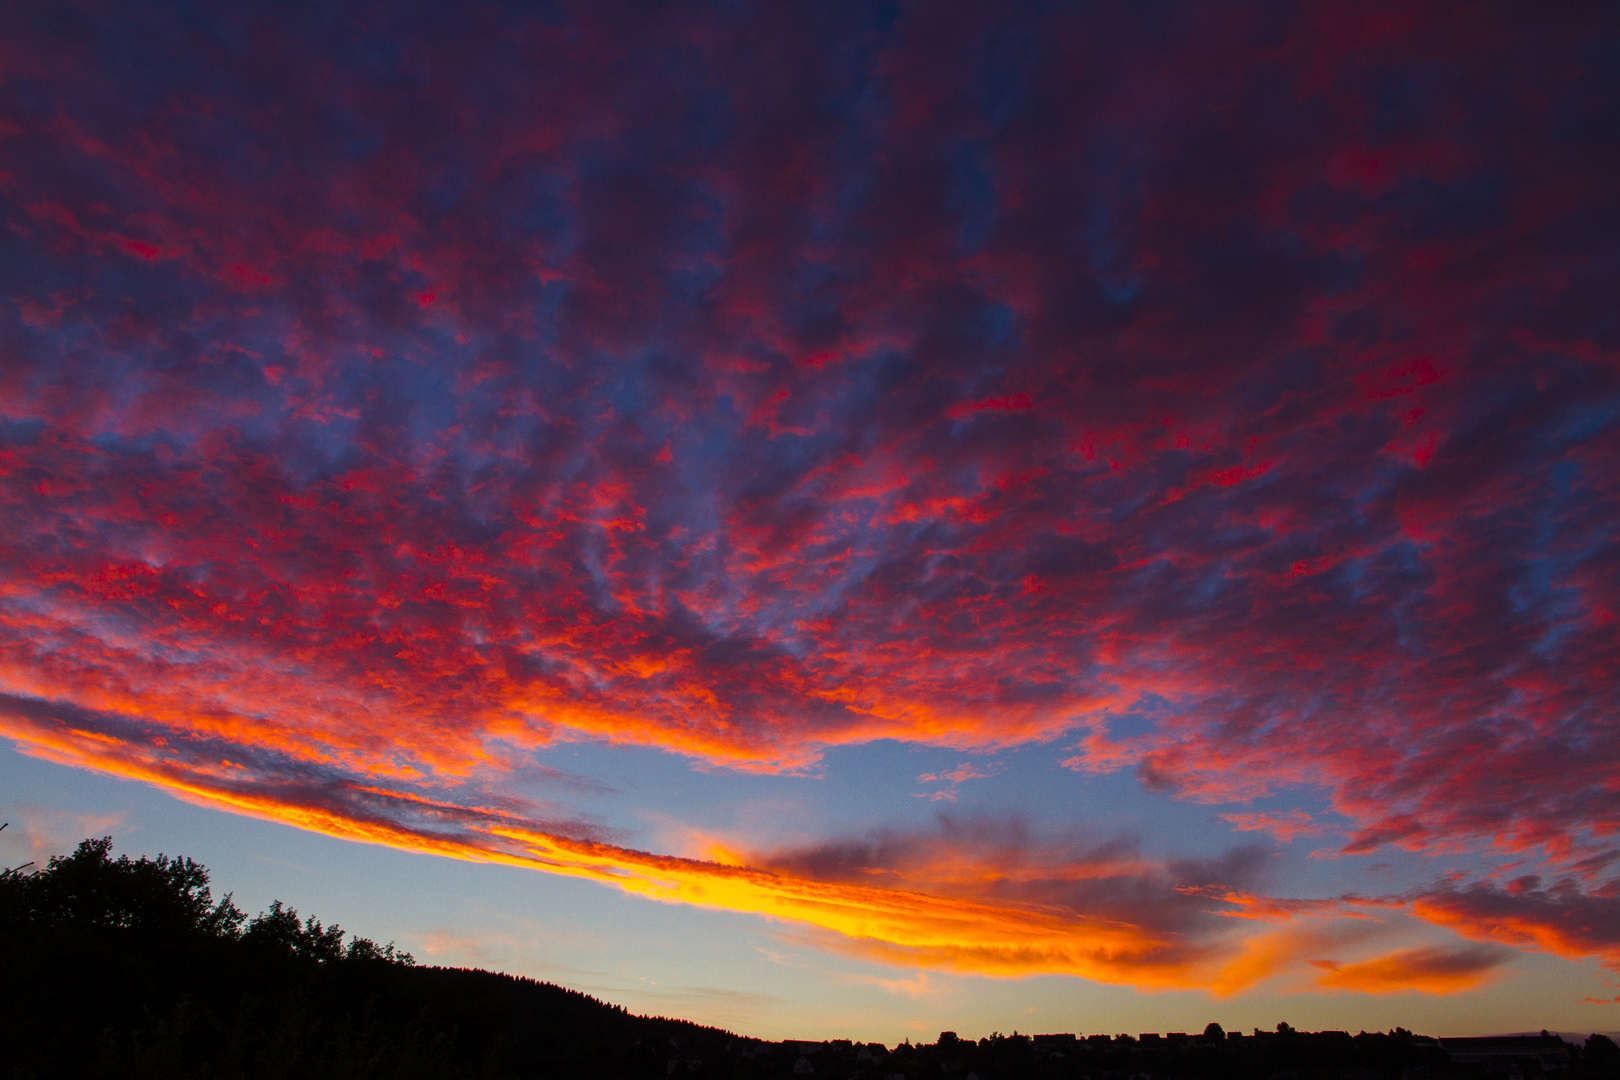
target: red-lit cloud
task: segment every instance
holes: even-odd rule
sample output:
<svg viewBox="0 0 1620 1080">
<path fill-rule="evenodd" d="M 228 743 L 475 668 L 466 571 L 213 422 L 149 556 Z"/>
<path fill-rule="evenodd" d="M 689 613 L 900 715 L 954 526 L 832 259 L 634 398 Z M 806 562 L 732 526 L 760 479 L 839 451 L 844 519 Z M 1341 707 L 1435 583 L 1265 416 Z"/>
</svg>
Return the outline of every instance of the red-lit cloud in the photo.
<svg viewBox="0 0 1620 1080">
<path fill-rule="evenodd" d="M 918 9 L 879 19 L 864 4 L 720 14 L 589 5 L 454 20 L 406 5 L 316 19 L 245 5 L 195 19 L 64 6 L 0 15 L 0 680 L 9 734 L 25 748 L 334 833 L 431 848 L 413 814 L 489 811 L 526 839 L 457 839 L 445 849 L 577 869 L 598 856 L 534 854 L 560 837 L 621 851 L 565 806 L 501 805 L 504 781 L 539 747 L 570 739 L 654 747 L 727 769 L 810 770 L 829 748 L 892 739 L 974 752 L 1046 744 L 1077 776 L 1129 769 L 1151 790 L 1215 805 L 1238 831 L 1328 837 L 1318 813 L 1248 806 L 1305 792 L 1328 803 L 1341 852 L 1467 853 L 1481 882 L 1505 860 L 1531 861 L 1559 886 L 1458 884 L 1417 899 L 1414 912 L 1471 938 L 1613 959 L 1612 835 L 1620 828 L 1620 347 L 1615 328 L 1616 28 L 1594 12 L 1324 4 L 1284 15 L 1247 5 L 1173 6 L 1164 13 Z M 1112 940 L 1110 893 L 1057 890 L 1087 937 L 1052 969 L 1173 986 L 1211 958 Z M 1462 988 L 1479 980 L 1439 955 L 1398 953 L 1324 975 L 1348 988 Z M 891 928 L 869 936 L 922 957 L 975 956 L 969 934 L 907 936 Z M 761 912 L 780 853 L 709 897 Z M 946 877 L 887 867 L 915 895 L 968 904 Z M 1021 923 L 973 965 L 1010 971 L 1027 943 Z M 792 871 L 831 889 L 826 859 Z"/>
<path fill-rule="evenodd" d="M 1286 812 L 1260 811 L 1225 813 L 1219 816 L 1241 831 L 1260 831 L 1268 833 L 1285 843 L 1290 842 L 1297 837 L 1321 836 L 1326 830 L 1325 826 L 1314 821 L 1311 815 L 1302 810 L 1295 809 Z"/>
</svg>

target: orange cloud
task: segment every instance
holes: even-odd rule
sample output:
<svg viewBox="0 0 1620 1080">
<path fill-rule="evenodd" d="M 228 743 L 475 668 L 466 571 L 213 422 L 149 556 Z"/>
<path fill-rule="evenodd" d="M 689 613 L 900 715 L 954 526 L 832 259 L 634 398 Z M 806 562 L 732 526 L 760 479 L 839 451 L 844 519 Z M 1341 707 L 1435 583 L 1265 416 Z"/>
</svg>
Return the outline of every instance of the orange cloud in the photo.
<svg viewBox="0 0 1620 1080">
<path fill-rule="evenodd" d="M 1470 946 L 1459 949 L 1428 947 L 1407 949 L 1366 960 L 1343 964 L 1332 961 L 1312 961 L 1327 972 L 1315 980 L 1323 988 L 1378 994 L 1414 991 L 1431 994 L 1451 994 L 1473 989 L 1491 980 L 1512 955 L 1508 950 L 1486 946 Z"/>
<path fill-rule="evenodd" d="M 1583 893 L 1566 881 L 1547 889 L 1534 875 L 1522 877 L 1502 886 L 1486 883 L 1432 892 L 1413 900 L 1413 914 L 1477 941 L 1532 947 L 1571 959 L 1597 955 L 1608 968 L 1620 971 L 1620 899 L 1611 886 L 1607 892 Z"/>
<path fill-rule="evenodd" d="M 499 807 L 464 806 L 299 766 L 277 772 L 271 766 L 187 761 L 167 747 L 132 743 L 96 726 L 96 716 L 64 707 L 27 709 L 11 698 L 0 712 L 0 731 L 37 756 L 154 784 L 192 802 L 353 840 L 466 860 L 501 863 L 594 880 L 652 900 L 715 907 L 804 924 L 835 935 L 841 950 L 873 960 L 916 967 L 939 967 L 999 976 L 1057 973 L 1148 989 L 1243 988 L 1277 967 L 1232 964 L 1237 946 L 1225 935 L 1197 931 L 1211 902 L 1153 879 L 1140 859 L 1116 844 L 1055 866 L 1042 852 L 1023 851 L 1016 831 L 948 827 L 934 840 L 906 845 L 913 854 L 880 884 L 854 879 L 825 864 L 817 877 L 802 871 L 815 865 L 813 856 L 779 858 L 770 866 L 728 864 L 642 852 L 596 839 L 575 821 L 542 826 Z M 1001 850 L 1000 861 L 985 862 L 991 849 Z M 954 861 L 945 855 L 965 847 Z"/>
<path fill-rule="evenodd" d="M 1063 974 L 1148 990 L 1203 989 L 1221 996 L 1237 993 L 1309 961 L 1326 970 L 1315 984 L 1330 991 L 1455 993 L 1488 981 L 1509 955 L 1499 948 L 1413 949 L 1346 964 L 1308 958 L 1371 933 L 1345 924 L 1361 907 L 1405 907 L 1402 897 L 1286 900 L 1248 890 L 1267 859 L 1261 847 L 1238 849 L 1219 859 L 1167 864 L 1148 859 L 1121 840 L 1080 848 L 1040 846 L 1015 822 L 962 822 L 943 816 L 932 834 L 888 834 L 785 852 L 746 853 L 733 844 L 712 846 L 713 859 L 681 858 L 625 848 L 590 823 L 510 799 L 476 806 L 411 790 L 409 776 L 353 775 L 341 760 L 240 741 L 240 731 L 155 734 L 127 717 L 0 695 L 0 732 L 31 754 L 156 785 L 188 801 L 349 839 L 472 861 L 494 862 L 594 880 L 655 901 L 723 908 L 813 927 L 833 950 L 883 963 L 1002 976 Z M 1425 894 L 1413 903 L 1414 914 L 1482 941 L 1534 945 L 1565 956 L 1614 953 L 1604 919 L 1612 919 L 1613 900 L 1544 891 L 1527 879 L 1508 889 L 1489 887 Z M 1281 927 L 1253 932 L 1256 920 Z"/>
</svg>

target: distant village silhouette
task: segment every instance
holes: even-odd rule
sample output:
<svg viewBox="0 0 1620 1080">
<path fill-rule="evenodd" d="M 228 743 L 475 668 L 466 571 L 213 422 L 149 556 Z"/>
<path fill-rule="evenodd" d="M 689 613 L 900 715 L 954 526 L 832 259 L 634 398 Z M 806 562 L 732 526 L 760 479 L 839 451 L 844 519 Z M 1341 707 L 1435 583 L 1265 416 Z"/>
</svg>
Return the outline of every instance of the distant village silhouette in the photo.
<svg viewBox="0 0 1620 1080">
<path fill-rule="evenodd" d="M 1454 1077 L 1620 1077 L 1620 1047 L 1600 1033 L 1574 1043 L 1554 1034 L 1436 1039 L 1398 1028 L 1388 1033 L 1301 1032 L 1286 1024 L 1245 1035 L 1210 1024 L 1200 1033 L 990 1035 L 974 1040 L 943 1031 L 934 1043 L 892 1046 L 848 1040 L 767 1042 L 676 1019 L 639 1016 L 568 989 L 489 971 L 418 966 L 410 955 L 305 917 L 278 902 L 251 920 L 226 897 L 213 902 L 206 869 L 190 859 L 112 857 L 112 838 L 84 840 L 71 855 L 0 872 L 0 948 L 5 959 L 1 1011 L 10 1033 L 0 1074 L 8 1077 L 435 1078 L 608 1077 L 763 1080 L 812 1076 L 837 1080 L 1009 1080 L 1026 1077 L 1156 1080 L 1251 1077 L 1266 1080 L 1437 1080 Z"/>
</svg>

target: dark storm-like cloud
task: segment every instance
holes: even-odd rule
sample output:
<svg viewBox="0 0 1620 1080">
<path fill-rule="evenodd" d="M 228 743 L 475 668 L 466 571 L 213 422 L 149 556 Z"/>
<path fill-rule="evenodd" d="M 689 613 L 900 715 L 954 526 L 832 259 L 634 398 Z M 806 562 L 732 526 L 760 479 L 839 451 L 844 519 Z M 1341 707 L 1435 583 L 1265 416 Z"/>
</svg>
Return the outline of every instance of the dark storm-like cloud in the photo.
<svg viewBox="0 0 1620 1080">
<path fill-rule="evenodd" d="M 1439 889 L 1416 898 L 1415 905 L 1420 915 L 1472 939 L 1535 947 L 1566 957 L 1599 956 L 1609 968 L 1620 968 L 1620 881 L 1592 883 L 1586 888 L 1567 878 L 1546 885 L 1538 875 L 1526 875 L 1503 884 L 1485 882 Z"/>
<path fill-rule="evenodd" d="M 0 599 L 0 691 L 121 721 L 118 755 L 191 740 L 421 799 L 498 786 L 532 747 L 568 737 L 655 746 L 738 769 L 805 769 L 829 746 L 892 738 L 974 750 L 1056 740 L 1078 772 L 1131 768 L 1148 787 L 1215 803 L 1317 787 L 1353 826 L 1344 852 L 1472 846 L 1579 867 L 1619 828 L 1620 370 L 1614 296 L 1620 118 L 1615 19 L 1598 9 L 1391 5 L 918 8 L 477 7 L 451 16 L 408 5 L 135 10 L 66 3 L 0 13 Z"/>
</svg>

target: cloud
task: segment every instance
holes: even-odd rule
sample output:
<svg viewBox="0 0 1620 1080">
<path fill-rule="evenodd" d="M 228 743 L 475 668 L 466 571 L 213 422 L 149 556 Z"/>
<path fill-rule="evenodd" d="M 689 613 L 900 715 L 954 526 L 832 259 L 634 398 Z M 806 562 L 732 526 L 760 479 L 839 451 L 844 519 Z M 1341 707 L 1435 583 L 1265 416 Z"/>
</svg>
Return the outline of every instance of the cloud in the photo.
<svg viewBox="0 0 1620 1080">
<path fill-rule="evenodd" d="M 1471 939 L 1539 949 L 1568 958 L 1598 956 L 1608 968 L 1620 970 L 1620 897 L 1614 881 L 1588 892 L 1566 879 L 1545 887 L 1537 876 L 1527 875 L 1503 885 L 1485 882 L 1433 891 L 1413 899 L 1413 913 Z"/>
<path fill-rule="evenodd" d="M 1121 840 L 1061 855 L 1032 845 L 1019 822 L 960 822 L 942 815 L 932 836 L 897 835 L 758 857 L 749 864 L 726 864 L 647 853 L 596 840 L 578 823 L 539 824 L 492 807 L 472 808 L 362 786 L 333 776 L 310 776 L 299 762 L 262 758 L 250 779 L 169 753 L 140 761 L 94 715 L 33 713 L 13 705 L 3 714 L 6 731 L 62 761 L 160 784 L 197 803 L 296 825 L 332 836 L 473 861 L 495 862 L 594 880 L 652 900 L 710 906 L 776 918 L 830 932 L 822 944 L 863 958 L 911 967 L 937 967 L 998 976 L 1057 973 L 1148 988 L 1192 988 L 1218 980 L 1237 989 L 1272 973 L 1275 965 L 1250 977 L 1224 971 L 1234 947 L 1206 895 L 1255 879 L 1264 859 L 1255 849 L 1238 849 L 1217 860 L 1145 864 Z"/>
<path fill-rule="evenodd" d="M 936 974 L 925 971 L 919 971 L 912 975 L 898 978 L 886 978 L 869 975 L 854 975 L 848 976 L 852 981 L 881 988 L 892 994 L 903 995 L 909 998 L 939 1001 L 951 998 L 960 990 L 954 982 L 942 979 Z"/>
<path fill-rule="evenodd" d="M 1268 876 L 1270 859 L 1259 846 L 1238 847 L 1214 859 L 1163 860 L 1143 856 L 1135 841 L 1123 836 L 1101 841 L 1042 842 L 1020 819 L 966 819 L 940 813 L 931 832 L 875 832 L 870 836 L 754 855 L 753 864 L 796 877 L 833 882 L 864 883 L 977 901 L 1029 905 L 1083 919 L 1100 919 L 1153 939 L 1184 973 L 1188 985 L 1230 995 L 1291 970 L 1324 945 L 1352 943 L 1383 931 L 1380 925 L 1354 911 L 1367 905 L 1401 907 L 1400 899 L 1370 901 L 1353 897 L 1317 900 L 1284 900 L 1245 891 Z M 821 940 L 823 947 L 858 957 L 899 964 L 942 963 L 972 971 L 996 971 L 966 950 L 954 953 L 905 948 L 892 941 Z M 1254 929 L 1254 920 L 1287 925 L 1277 929 Z M 1143 973 L 1133 977 L 1133 985 L 1155 986 Z"/>
<path fill-rule="evenodd" d="M 985 778 L 995 774 L 984 771 L 977 766 L 970 762 L 963 762 L 954 769 L 946 772 L 921 774 L 916 781 L 920 783 L 928 783 L 945 781 L 955 785 L 970 779 Z"/>
<path fill-rule="evenodd" d="M 1001 770 L 993 768 L 987 772 L 971 762 L 962 762 L 955 768 L 946 772 L 921 774 L 917 778 L 916 783 L 946 783 L 948 787 L 925 793 L 913 793 L 918 797 L 926 798 L 932 801 L 947 800 L 954 801 L 956 797 L 956 786 L 968 780 L 987 778 L 995 775 Z"/>
<path fill-rule="evenodd" d="M 0 837 L 0 842 L 9 848 L 27 852 L 29 861 L 42 868 L 52 856 L 67 855 L 83 838 L 103 836 L 121 829 L 126 816 L 123 812 L 79 813 L 29 804 L 14 804 L 16 818 Z M 8 858 L 8 865 L 14 865 L 18 860 Z"/>
<path fill-rule="evenodd" d="M 1414 991 L 1436 994 L 1450 994 L 1474 989 L 1491 979 L 1513 954 L 1507 950 L 1485 946 L 1472 946 L 1459 949 L 1432 947 L 1408 949 L 1365 960 L 1343 964 L 1330 961 L 1314 962 L 1327 971 L 1315 981 L 1324 988 L 1355 991 L 1375 994 Z"/>
<path fill-rule="evenodd" d="M 1284 812 L 1241 812 L 1220 814 L 1221 819 L 1229 822 L 1242 831 L 1262 831 L 1270 833 L 1283 843 L 1288 843 L 1299 836 L 1317 836 L 1326 831 L 1326 826 L 1316 823 L 1309 813 L 1297 809 Z"/>
<path fill-rule="evenodd" d="M 10 735 L 30 752 L 148 780 L 183 796 L 380 842 L 486 852 L 578 873 L 623 839 L 565 806 L 508 796 L 536 748 L 571 739 L 656 748 L 711 766 L 768 774 L 812 770 L 829 749 L 890 739 L 972 753 L 1061 744 L 1080 773 L 1128 769 L 1154 792 L 1222 806 L 1308 790 L 1345 823 L 1347 854 L 1393 847 L 1584 874 L 1620 825 L 1620 736 L 1610 721 L 1620 677 L 1620 351 L 1612 321 L 1614 28 L 1582 8 L 1519 21 L 1490 10 L 1374 18 L 1363 5 L 983 12 L 838 3 L 731 13 L 563 2 L 545 14 L 497 4 L 475 25 L 409 2 L 361 18 L 236 6 L 193 19 L 161 10 L 0 12 L 0 343 L 0 679 Z M 982 943 L 961 932 L 872 931 L 885 947 L 999 971 L 1032 964 L 1160 985 L 1191 970 L 1175 939 L 990 907 Z M 1434 919 L 1568 953 L 1609 950 L 1599 892 L 1506 902 L 1486 885 L 1421 901 Z M 688 894 L 804 917 L 823 900 L 777 898 L 777 877 L 719 876 L 680 862 Z M 1055 851 L 1048 892 L 1116 908 L 1106 888 L 1056 883 L 1085 859 Z M 1317 823 L 1236 808 L 1227 820 L 1287 840 Z M 876 853 L 879 875 L 950 878 Z M 806 875 L 869 856 L 796 854 Z M 830 899 L 824 921 L 860 938 L 865 924 Z M 631 882 L 657 878 L 636 856 L 614 854 Z M 494 820 L 552 840 L 491 839 Z"/>
</svg>

